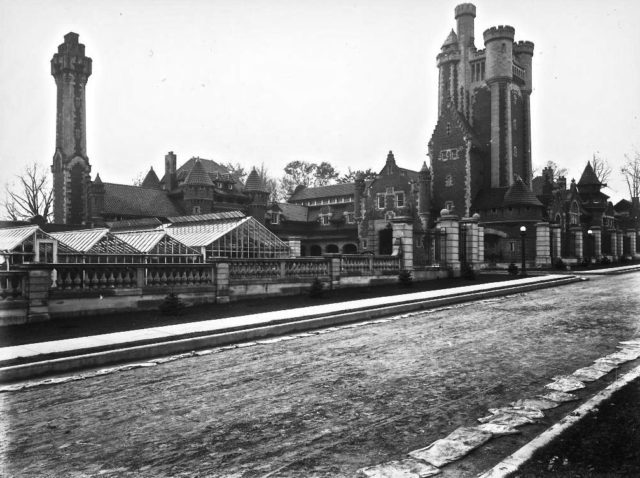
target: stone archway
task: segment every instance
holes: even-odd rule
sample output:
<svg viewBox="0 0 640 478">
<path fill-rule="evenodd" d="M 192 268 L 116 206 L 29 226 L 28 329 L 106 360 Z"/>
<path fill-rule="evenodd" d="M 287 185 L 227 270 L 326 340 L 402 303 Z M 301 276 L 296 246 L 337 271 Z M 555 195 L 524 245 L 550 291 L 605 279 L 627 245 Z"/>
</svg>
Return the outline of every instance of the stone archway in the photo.
<svg viewBox="0 0 640 478">
<path fill-rule="evenodd" d="M 342 253 L 345 254 L 357 254 L 357 246 L 352 243 L 348 243 L 343 245 L 342 249 Z"/>
<path fill-rule="evenodd" d="M 326 253 L 338 253 L 340 252 L 339 247 L 335 244 L 330 244 L 326 246 Z"/>
</svg>

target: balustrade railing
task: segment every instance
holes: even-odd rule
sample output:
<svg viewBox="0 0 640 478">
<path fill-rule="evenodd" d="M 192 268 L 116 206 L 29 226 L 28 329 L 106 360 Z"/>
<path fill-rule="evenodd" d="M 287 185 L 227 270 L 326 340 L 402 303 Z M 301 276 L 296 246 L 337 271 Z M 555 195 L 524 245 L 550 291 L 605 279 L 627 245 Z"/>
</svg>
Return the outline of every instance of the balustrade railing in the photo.
<svg viewBox="0 0 640 478">
<path fill-rule="evenodd" d="M 18 271 L 0 271 L 0 301 L 19 299 L 24 297 L 26 279 L 27 275 L 26 272 Z"/>
<path fill-rule="evenodd" d="M 229 276 L 231 280 L 237 280 L 286 279 L 302 278 L 326 276 L 330 274 L 328 259 L 322 258 L 289 258 L 285 259 L 247 259 L 239 260 L 233 259 L 229 260 Z"/>
<path fill-rule="evenodd" d="M 341 273 L 345 275 L 365 275 L 388 274 L 399 272 L 401 268 L 400 258 L 396 256 L 353 255 L 341 255 Z"/>
<path fill-rule="evenodd" d="M 111 289 L 124 289 L 140 287 L 156 287 L 202 285 L 209 285 L 213 284 L 214 279 L 211 265 L 199 264 L 165 264 L 151 265 L 129 264 L 55 264 L 52 270 L 52 290 L 88 290 Z"/>
</svg>

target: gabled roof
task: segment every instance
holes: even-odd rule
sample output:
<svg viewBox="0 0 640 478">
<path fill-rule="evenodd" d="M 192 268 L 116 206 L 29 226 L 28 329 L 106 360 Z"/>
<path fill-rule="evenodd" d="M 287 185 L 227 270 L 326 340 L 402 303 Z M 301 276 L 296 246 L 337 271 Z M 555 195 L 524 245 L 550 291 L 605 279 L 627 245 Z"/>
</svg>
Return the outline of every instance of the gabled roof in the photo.
<svg viewBox="0 0 640 478">
<path fill-rule="evenodd" d="M 289 199 L 289 201 L 298 201 L 311 199 L 326 198 L 354 195 L 355 191 L 355 185 L 354 181 L 349 183 L 343 183 L 311 188 L 309 187 L 302 188 L 295 192 Z"/>
<path fill-rule="evenodd" d="M 175 246 L 181 246 L 183 253 L 175 252 L 170 255 L 186 255 L 199 256 L 200 254 L 197 250 L 187 247 L 179 241 L 168 235 L 165 230 L 156 230 L 146 230 L 115 233 L 115 235 L 136 249 L 146 254 L 152 252 L 161 241 L 168 241 L 175 244 Z"/>
<path fill-rule="evenodd" d="M 142 182 L 141 187 L 146 188 L 157 189 L 161 189 L 161 184 L 159 179 L 153 168 L 151 168 Z M 99 179 L 99 174 L 96 178 L 95 184 Z"/>
<path fill-rule="evenodd" d="M 211 223 L 199 224 L 182 224 L 169 227 L 166 230 L 169 235 L 186 245 L 190 247 L 205 247 L 211 244 L 218 239 L 242 224 L 252 219 L 252 217 L 244 217 L 240 218 L 232 218 Z"/>
<path fill-rule="evenodd" d="M 0 229 L 0 251 L 11 251 L 17 247 L 30 236 L 34 235 L 39 228 L 37 225 L 32 225 L 28 226 L 13 228 L 6 228 Z"/>
<path fill-rule="evenodd" d="M 82 230 L 52 233 L 49 235 L 61 243 L 80 253 L 103 254 L 112 254 L 137 255 L 141 252 L 119 238 L 112 234 L 105 228 L 97 228 Z"/>
<path fill-rule="evenodd" d="M 505 207 L 518 205 L 533 206 L 542 206 L 542 204 L 521 178 L 518 178 L 506 192 L 504 196 L 503 204 Z"/>
<path fill-rule="evenodd" d="M 578 182 L 578 186 L 593 185 L 597 185 L 601 186 L 603 185 L 598 178 L 589 160 Z"/>
<path fill-rule="evenodd" d="M 171 200 L 166 191 L 157 189 L 152 189 L 134 186 L 110 183 L 104 183 L 105 190 L 103 214 L 107 214 L 119 216 L 158 217 L 178 216 L 182 213 L 181 209 Z"/>
<path fill-rule="evenodd" d="M 193 164 L 193 166 L 187 175 L 184 182 L 189 185 L 209 186 L 212 187 L 214 186 L 213 182 L 204 168 L 200 159 L 196 159 Z"/>
</svg>

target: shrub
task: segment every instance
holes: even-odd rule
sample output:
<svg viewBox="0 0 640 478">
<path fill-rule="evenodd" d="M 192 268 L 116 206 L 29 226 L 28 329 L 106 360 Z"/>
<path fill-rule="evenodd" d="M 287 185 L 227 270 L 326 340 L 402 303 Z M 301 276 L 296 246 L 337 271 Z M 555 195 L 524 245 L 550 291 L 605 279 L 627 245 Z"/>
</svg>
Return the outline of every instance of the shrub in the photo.
<svg viewBox="0 0 640 478">
<path fill-rule="evenodd" d="M 315 277 L 309 289 L 309 297 L 314 298 L 321 298 L 324 292 L 324 285 L 321 280 L 317 277 Z"/>
<path fill-rule="evenodd" d="M 555 261 L 554 266 L 555 268 L 559 270 L 566 270 L 566 265 L 562 259 L 559 258 Z"/>
<path fill-rule="evenodd" d="M 184 307 L 184 304 L 176 293 L 170 292 L 164 299 L 160 306 L 161 315 L 174 316 L 180 315 Z"/>
<path fill-rule="evenodd" d="M 603 256 L 599 261 L 601 265 L 607 265 L 611 264 L 611 260 L 606 256 Z"/>
<path fill-rule="evenodd" d="M 468 280 L 475 280 L 476 278 L 476 271 L 467 263 L 463 263 L 462 268 L 462 277 Z"/>
<path fill-rule="evenodd" d="M 514 263 L 510 263 L 508 267 L 508 273 L 511 275 L 517 275 L 519 270 L 517 265 Z"/>
<path fill-rule="evenodd" d="M 412 286 L 412 282 L 413 280 L 411 271 L 405 270 L 401 270 L 398 276 L 398 280 L 401 286 L 407 288 L 408 288 Z"/>
</svg>

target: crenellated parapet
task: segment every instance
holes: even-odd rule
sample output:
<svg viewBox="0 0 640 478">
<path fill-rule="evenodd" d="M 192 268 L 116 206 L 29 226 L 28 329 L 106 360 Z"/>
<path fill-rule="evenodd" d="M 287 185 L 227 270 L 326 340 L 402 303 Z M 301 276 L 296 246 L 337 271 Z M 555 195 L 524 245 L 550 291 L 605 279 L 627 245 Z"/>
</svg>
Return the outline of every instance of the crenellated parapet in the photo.
<svg viewBox="0 0 640 478">
<path fill-rule="evenodd" d="M 484 31 L 483 36 L 485 45 L 490 42 L 498 40 L 509 40 L 513 43 L 515 36 L 515 28 L 511 26 L 507 25 L 500 25 L 498 26 L 492 27 Z"/>
<path fill-rule="evenodd" d="M 475 17 L 476 15 L 476 6 L 470 3 L 463 3 L 465 4 L 460 4 L 455 7 L 455 17 L 456 19 L 461 16 L 465 15 L 469 15 Z"/>
<path fill-rule="evenodd" d="M 514 43 L 513 47 L 513 51 L 515 55 L 528 55 L 532 56 L 534 51 L 534 43 L 530 41 L 519 41 Z"/>
<path fill-rule="evenodd" d="M 85 45 L 80 43 L 78 34 L 71 32 L 64 36 L 64 42 L 58 48 L 58 52 L 55 53 L 51 61 L 51 73 L 54 77 L 58 77 L 65 73 L 71 73 L 83 78 L 85 82 L 92 72 L 92 59 L 85 55 Z"/>
</svg>

